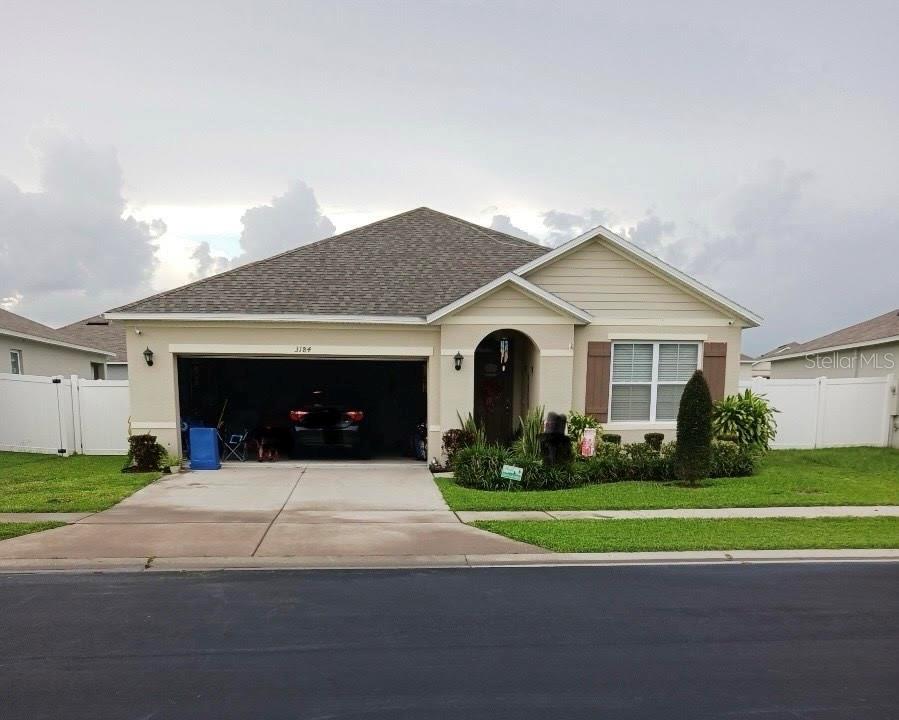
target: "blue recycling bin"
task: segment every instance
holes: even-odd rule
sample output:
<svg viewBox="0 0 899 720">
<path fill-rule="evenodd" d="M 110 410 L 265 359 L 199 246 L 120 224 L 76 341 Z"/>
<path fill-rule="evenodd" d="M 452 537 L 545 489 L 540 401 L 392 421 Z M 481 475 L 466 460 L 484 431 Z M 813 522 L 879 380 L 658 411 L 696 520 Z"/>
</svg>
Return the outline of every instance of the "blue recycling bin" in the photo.
<svg viewBox="0 0 899 720">
<path fill-rule="evenodd" d="M 221 466 L 217 432 L 214 428 L 191 427 L 189 431 L 190 447 L 190 466 L 192 470 L 218 470 Z"/>
</svg>

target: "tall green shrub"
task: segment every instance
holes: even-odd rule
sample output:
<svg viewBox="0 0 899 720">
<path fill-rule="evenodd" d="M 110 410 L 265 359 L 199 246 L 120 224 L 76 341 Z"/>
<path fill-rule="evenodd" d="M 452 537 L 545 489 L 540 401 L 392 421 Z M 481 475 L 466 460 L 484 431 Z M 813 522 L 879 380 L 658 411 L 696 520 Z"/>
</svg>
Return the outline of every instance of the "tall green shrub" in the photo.
<svg viewBox="0 0 899 720">
<path fill-rule="evenodd" d="M 708 477 L 711 469 L 712 417 L 713 405 L 708 385 L 702 372 L 697 370 L 686 385 L 681 399 L 677 419 L 677 442 L 674 460 L 674 471 L 677 478 L 682 482 L 695 486 L 702 479 Z"/>
<path fill-rule="evenodd" d="M 544 406 L 538 406 L 528 411 L 525 416 L 519 418 L 520 426 L 520 436 L 513 442 L 512 449 L 514 454 L 523 458 L 536 460 L 540 458 L 540 435 L 543 431 L 544 421 Z"/>
<path fill-rule="evenodd" d="M 713 413 L 713 429 L 717 438 L 732 437 L 740 444 L 760 450 L 767 450 L 777 431 L 777 424 L 774 416 L 778 411 L 770 405 L 764 395 L 753 393 L 751 389 L 747 389 L 742 393 L 729 396 L 715 403 Z"/>
</svg>

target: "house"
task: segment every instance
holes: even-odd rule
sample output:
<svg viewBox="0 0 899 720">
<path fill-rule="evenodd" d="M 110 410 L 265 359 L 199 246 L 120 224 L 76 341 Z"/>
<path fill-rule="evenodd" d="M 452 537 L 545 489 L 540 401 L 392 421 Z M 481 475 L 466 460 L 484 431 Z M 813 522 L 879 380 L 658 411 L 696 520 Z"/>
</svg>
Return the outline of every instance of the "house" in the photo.
<svg viewBox="0 0 899 720">
<path fill-rule="evenodd" d="M 266 427 L 274 442 L 290 411 L 315 391 L 340 397 L 345 406 L 357 405 L 368 416 L 376 450 L 385 455 L 403 452 L 418 423 L 425 423 L 431 456 L 439 454 L 442 434 L 470 412 L 485 428 L 489 439 L 506 440 L 514 434 L 518 417 L 537 405 L 556 412 L 585 411 L 629 442 L 655 430 L 673 437 L 680 395 L 694 369 L 703 368 L 715 398 L 737 391 L 742 329 L 759 325 L 757 315 L 600 226 L 552 250 L 427 208 L 419 208 L 120 307 L 104 315 L 126 327 L 133 429 L 155 433 L 166 446 L 178 448 L 180 421 L 215 425 L 219 420 L 230 428 Z"/>
<path fill-rule="evenodd" d="M 46 376 L 65 375 L 76 375 L 89 379 L 105 378 L 107 359 L 114 357 L 114 353 L 88 342 L 6 310 L 0 308 L 0 372 Z"/>
<path fill-rule="evenodd" d="M 103 348 L 113 354 L 107 359 L 105 378 L 109 380 L 128 380 L 128 367 L 126 355 L 126 348 L 125 327 L 120 323 L 108 320 L 101 315 L 97 315 L 63 326 L 60 331 L 86 345 Z"/>
<path fill-rule="evenodd" d="M 740 360 L 740 381 L 750 381 L 754 378 L 770 378 L 770 362 L 768 361 L 754 358 L 746 354 L 741 353 Z"/>
<path fill-rule="evenodd" d="M 803 343 L 793 342 L 781 346 L 760 357 L 771 362 L 771 378 L 776 379 L 880 377 L 899 374 L 899 308 L 873 318 Z"/>
</svg>

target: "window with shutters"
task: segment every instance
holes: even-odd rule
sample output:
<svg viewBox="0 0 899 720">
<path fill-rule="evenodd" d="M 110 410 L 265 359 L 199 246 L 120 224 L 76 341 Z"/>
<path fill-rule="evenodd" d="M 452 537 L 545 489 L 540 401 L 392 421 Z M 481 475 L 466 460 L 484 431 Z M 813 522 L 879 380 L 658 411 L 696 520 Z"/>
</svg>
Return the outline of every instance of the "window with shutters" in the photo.
<svg viewBox="0 0 899 720">
<path fill-rule="evenodd" d="M 685 385 L 699 365 L 699 343 L 646 342 L 613 343 L 612 350 L 609 421 L 614 422 L 659 422 L 676 420 L 681 396 Z"/>
</svg>

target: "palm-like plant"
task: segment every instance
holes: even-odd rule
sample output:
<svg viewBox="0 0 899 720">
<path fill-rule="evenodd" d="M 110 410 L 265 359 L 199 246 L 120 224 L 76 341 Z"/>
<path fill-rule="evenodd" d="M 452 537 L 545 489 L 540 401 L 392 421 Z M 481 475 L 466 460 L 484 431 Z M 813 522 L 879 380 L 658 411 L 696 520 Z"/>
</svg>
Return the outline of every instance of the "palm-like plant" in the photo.
<svg viewBox="0 0 899 720">
<path fill-rule="evenodd" d="M 543 433 L 544 425 L 544 406 L 538 406 L 528 411 L 525 416 L 519 418 L 520 426 L 520 436 L 514 442 L 512 446 L 513 453 L 517 456 L 536 460 L 541 457 L 541 452 L 539 436 Z"/>
<path fill-rule="evenodd" d="M 777 431 L 775 415 L 779 411 L 771 407 L 764 395 L 753 393 L 751 389 L 747 389 L 742 393 L 729 396 L 715 403 L 713 414 L 713 431 L 718 438 L 732 437 L 740 444 L 759 449 L 767 450 Z"/>
</svg>

